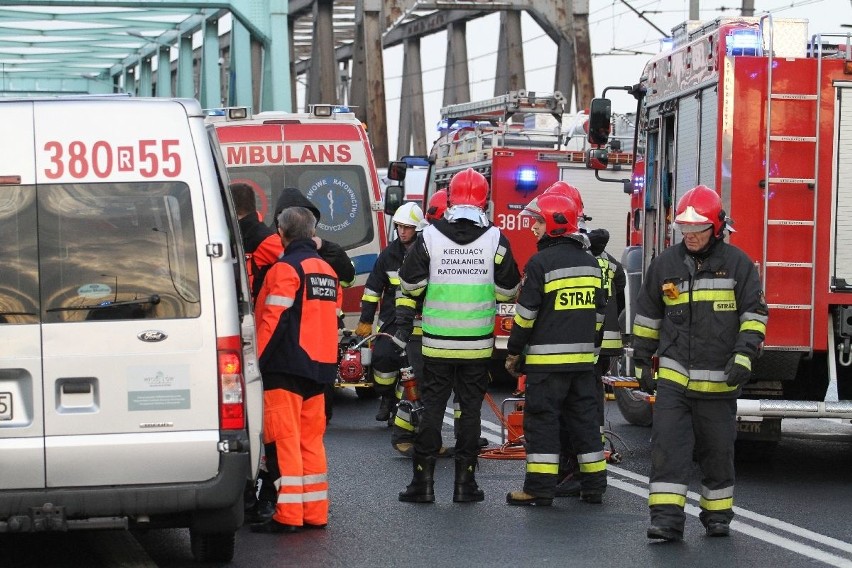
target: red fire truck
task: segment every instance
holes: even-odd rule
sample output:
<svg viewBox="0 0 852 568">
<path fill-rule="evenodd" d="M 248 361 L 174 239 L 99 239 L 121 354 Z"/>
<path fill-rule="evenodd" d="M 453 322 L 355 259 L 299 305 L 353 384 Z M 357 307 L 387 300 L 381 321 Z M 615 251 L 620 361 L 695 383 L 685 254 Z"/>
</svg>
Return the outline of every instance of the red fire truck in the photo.
<svg viewBox="0 0 852 568">
<path fill-rule="evenodd" d="M 571 135 L 562 128 L 565 100 L 560 92 L 546 94 L 523 91 L 515 91 L 486 100 L 452 105 L 442 108 L 442 135 L 433 146 L 429 161 L 432 167 L 424 198 L 424 206 L 435 191 L 446 188 L 454 174 L 470 167 L 486 176 L 491 188 L 488 210 L 491 220 L 509 238 L 514 256 L 522 269 L 535 250 L 536 241 L 531 232 L 530 218 L 520 214 L 526 204 L 553 183 L 563 178 L 563 169 L 572 164 L 583 164 L 587 154 L 581 149 L 568 149 Z M 506 345 L 514 314 L 515 303 L 499 303 L 495 324 L 496 344 L 494 370 L 502 374 Z M 610 164 L 629 164 L 631 157 L 628 153 L 610 152 L 609 157 Z M 389 177 L 399 180 L 404 177 L 395 172 L 399 168 L 405 169 L 405 164 L 394 162 L 389 169 Z"/>
<path fill-rule="evenodd" d="M 638 99 L 633 183 L 625 187 L 631 195 L 628 246 L 622 259 L 629 274 L 629 295 L 636 297 L 643 267 L 661 250 L 680 239 L 671 222 L 678 197 L 700 183 L 717 189 L 736 230 L 728 239 L 755 260 L 771 312 L 763 352 L 755 368 L 755 377 L 738 404 L 740 438 L 774 442 L 779 438 L 782 417 L 852 418 L 852 207 L 852 48 L 849 34 L 808 35 L 807 20 L 773 20 L 769 15 L 758 18 L 721 18 L 709 23 L 690 21 L 673 30 L 673 47 L 648 61 L 638 85 L 622 88 Z M 617 398 L 625 417 L 636 424 L 649 421 L 651 407 L 630 391 L 618 389 Z M 591 126 L 609 123 L 608 88 L 592 105 Z"/>
</svg>

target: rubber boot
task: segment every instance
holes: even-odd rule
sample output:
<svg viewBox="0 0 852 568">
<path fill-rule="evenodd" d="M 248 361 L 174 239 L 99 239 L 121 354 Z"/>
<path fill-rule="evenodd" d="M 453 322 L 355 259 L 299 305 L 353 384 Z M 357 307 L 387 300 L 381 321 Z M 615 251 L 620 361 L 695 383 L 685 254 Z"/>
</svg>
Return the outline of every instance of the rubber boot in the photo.
<svg viewBox="0 0 852 568">
<path fill-rule="evenodd" d="M 413 459 L 413 477 L 411 482 L 407 487 L 405 491 L 399 493 L 399 501 L 405 502 L 422 503 L 431 503 L 435 502 L 433 485 L 434 479 L 434 472 L 436 460 L 434 457 L 426 458 L 415 456 Z"/>
<path fill-rule="evenodd" d="M 393 394 L 384 394 L 381 398 L 379 408 L 375 416 L 375 421 L 387 421 L 390 419 L 391 411 L 391 407 L 393 399 Z"/>
<path fill-rule="evenodd" d="M 484 493 L 478 486 L 475 480 L 475 470 L 478 464 L 476 458 L 470 459 L 466 459 L 462 458 L 455 461 L 455 479 L 453 501 L 458 503 L 465 502 L 478 502 L 484 500 Z"/>
</svg>

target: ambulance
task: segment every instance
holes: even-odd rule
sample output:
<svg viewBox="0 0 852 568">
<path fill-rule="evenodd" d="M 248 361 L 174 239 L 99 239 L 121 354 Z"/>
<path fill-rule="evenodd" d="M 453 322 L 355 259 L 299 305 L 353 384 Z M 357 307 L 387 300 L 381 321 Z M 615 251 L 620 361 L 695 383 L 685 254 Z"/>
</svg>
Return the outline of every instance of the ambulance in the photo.
<svg viewBox="0 0 852 568">
<path fill-rule="evenodd" d="M 193 555 L 200 561 L 228 561 L 233 556 L 236 532 L 243 523 L 243 494 L 247 480 L 255 478 L 259 460 L 262 418 L 262 387 L 256 361 L 254 325 L 237 221 L 227 188 L 228 178 L 213 129 L 205 125 L 203 111 L 195 100 L 131 98 L 124 96 L 80 96 L 0 100 L 0 327 L 0 533 L 15 533 L 96 529 L 188 527 Z"/>
<path fill-rule="evenodd" d="M 388 226 L 382 204 L 381 188 L 371 146 L 364 126 L 347 108 L 324 104 L 311 106 L 307 113 L 265 112 L 253 115 L 247 107 L 232 107 L 211 112 L 208 122 L 216 128 L 231 180 L 248 184 L 256 190 L 259 214 L 266 223 L 272 224 L 275 204 L 281 191 L 287 187 L 299 189 L 321 212 L 316 235 L 341 246 L 347 253 L 355 266 L 356 278 L 354 285 L 344 289 L 343 307 L 347 328 L 355 328 L 360 314 L 360 304 L 365 282 L 380 252 L 387 244 Z"/>
</svg>

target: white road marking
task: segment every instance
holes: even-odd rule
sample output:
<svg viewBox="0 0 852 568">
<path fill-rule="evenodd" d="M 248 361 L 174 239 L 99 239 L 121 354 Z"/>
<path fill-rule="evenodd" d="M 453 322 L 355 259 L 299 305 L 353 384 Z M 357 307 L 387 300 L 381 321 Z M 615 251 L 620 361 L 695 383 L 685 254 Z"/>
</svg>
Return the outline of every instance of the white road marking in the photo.
<svg viewBox="0 0 852 568">
<path fill-rule="evenodd" d="M 752 522 L 750 523 L 735 519 L 731 524 L 731 529 L 770 544 L 831 566 L 846 568 L 852 568 L 852 559 L 837 555 L 811 545 L 820 545 L 843 553 L 852 554 L 852 543 L 847 542 L 812 531 L 785 521 L 764 515 L 739 507 L 734 507 L 734 511 L 737 516 Z M 642 484 L 642 487 L 610 475 L 608 481 L 608 485 L 647 499 L 648 495 L 648 477 L 608 463 L 607 468 L 608 472 Z M 484 437 L 494 444 L 501 444 L 502 425 L 483 419 L 481 423 Z M 685 508 L 686 513 L 697 518 L 701 509 L 693 504 L 688 504 Z M 453 408 L 447 407 L 443 423 L 453 425 Z M 696 503 L 700 500 L 700 494 L 690 491 L 686 498 Z M 760 528 L 755 524 L 760 524 L 780 532 L 789 534 L 792 538 Z"/>
</svg>

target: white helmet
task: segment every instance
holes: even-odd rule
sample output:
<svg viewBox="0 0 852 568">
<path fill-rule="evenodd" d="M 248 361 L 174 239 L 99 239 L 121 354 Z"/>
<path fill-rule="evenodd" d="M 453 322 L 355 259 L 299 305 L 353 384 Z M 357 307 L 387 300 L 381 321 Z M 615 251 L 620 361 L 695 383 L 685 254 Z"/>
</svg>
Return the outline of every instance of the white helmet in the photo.
<svg viewBox="0 0 852 568">
<path fill-rule="evenodd" d="M 424 220 L 424 215 L 420 206 L 413 202 L 406 202 L 397 209 L 392 219 L 393 223 L 396 224 L 414 227 L 419 231 L 428 223 Z"/>
</svg>

